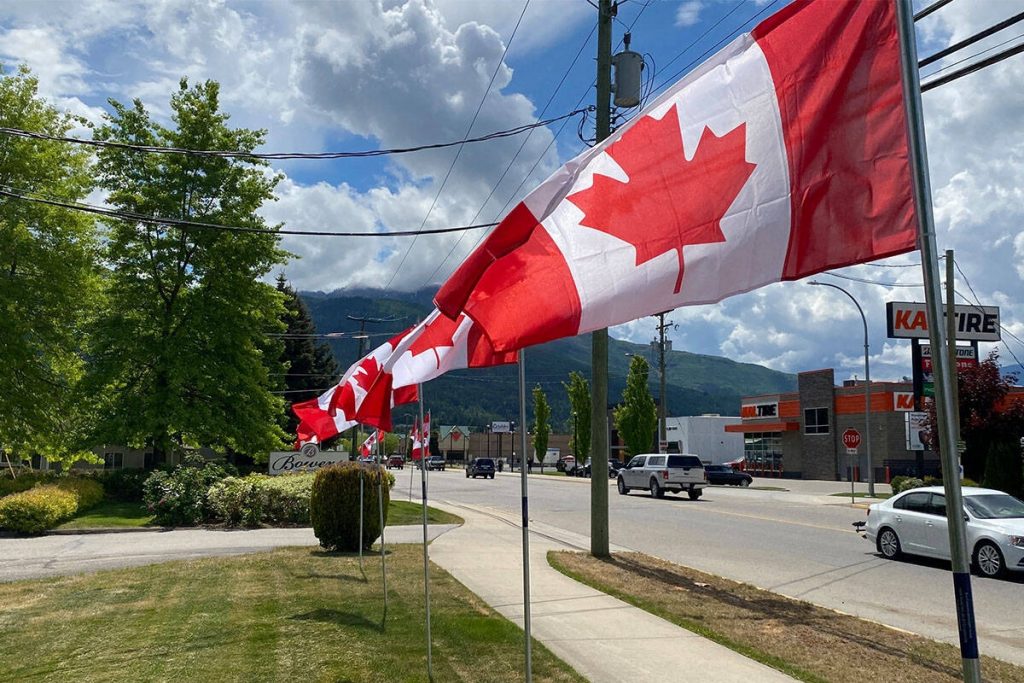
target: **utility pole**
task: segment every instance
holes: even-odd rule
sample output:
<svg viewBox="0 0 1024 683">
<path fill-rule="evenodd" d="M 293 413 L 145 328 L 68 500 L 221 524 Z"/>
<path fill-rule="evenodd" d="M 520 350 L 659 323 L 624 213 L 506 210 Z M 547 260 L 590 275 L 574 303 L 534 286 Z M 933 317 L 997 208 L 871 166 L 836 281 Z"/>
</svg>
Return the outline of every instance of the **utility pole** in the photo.
<svg viewBox="0 0 1024 683">
<path fill-rule="evenodd" d="M 950 391 L 954 408 L 952 413 L 956 439 L 956 446 L 959 460 L 959 444 L 960 436 L 958 370 L 956 351 L 956 332 L 954 278 L 954 253 L 951 249 L 945 251 L 946 267 L 946 324 L 949 361 L 952 375 Z M 955 472 L 944 472 L 944 476 L 959 478 L 959 471 Z"/>
<path fill-rule="evenodd" d="M 665 316 L 667 312 L 658 313 L 659 323 L 658 327 L 659 333 L 659 367 L 660 375 L 659 418 L 659 440 L 662 442 L 667 441 L 667 437 L 666 374 L 665 354 L 666 352 L 666 329 L 672 326 L 672 322 L 665 324 Z"/>
<path fill-rule="evenodd" d="M 609 453 L 607 412 L 608 402 L 608 329 L 600 329 L 591 333 L 592 343 L 592 401 L 591 516 L 591 554 L 596 557 L 609 557 L 608 464 Z M 596 141 L 600 143 L 610 135 L 612 21 L 616 9 L 611 0 L 598 0 L 598 36 L 595 127 Z"/>
</svg>

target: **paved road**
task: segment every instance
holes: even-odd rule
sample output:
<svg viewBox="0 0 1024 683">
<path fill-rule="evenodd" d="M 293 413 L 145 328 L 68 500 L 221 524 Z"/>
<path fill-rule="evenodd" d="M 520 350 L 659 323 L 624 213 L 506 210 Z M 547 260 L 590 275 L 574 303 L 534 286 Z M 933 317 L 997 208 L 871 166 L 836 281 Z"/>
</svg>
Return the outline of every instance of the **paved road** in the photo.
<svg viewBox="0 0 1024 683">
<path fill-rule="evenodd" d="M 286 529 L 226 530 L 188 529 L 124 533 L 59 535 L 30 538 L 0 538 L 0 582 L 71 574 L 178 560 L 258 552 L 284 546 L 319 545 L 310 527 Z M 387 543 L 416 543 L 422 540 L 422 529 L 418 526 L 387 527 L 385 537 Z M 430 539 L 450 529 L 453 525 L 431 525 L 429 529 Z"/>
<path fill-rule="evenodd" d="M 865 518 L 865 510 L 851 508 L 847 499 L 822 497 L 823 492 L 842 490 L 842 483 L 782 483 L 795 489 L 789 493 L 713 486 L 698 502 L 669 495 L 658 501 L 639 491 L 623 497 L 610 490 L 611 542 L 689 566 L 952 643 L 958 644 L 952 584 L 948 563 L 925 561 L 895 562 L 883 560 L 869 543 L 852 531 L 851 522 Z M 981 652 L 1024 666 L 1024 579 L 986 580 L 974 578 L 973 585 Z M 589 481 L 535 476 L 530 478 L 530 518 L 578 534 L 589 534 Z M 444 501 L 488 506 L 507 512 L 518 512 L 520 504 L 519 475 L 500 474 L 495 480 L 466 480 L 461 470 L 430 473 L 430 497 Z M 395 497 L 408 496 L 406 473 L 401 475 Z M 418 498 L 418 481 L 411 496 Z"/>
</svg>

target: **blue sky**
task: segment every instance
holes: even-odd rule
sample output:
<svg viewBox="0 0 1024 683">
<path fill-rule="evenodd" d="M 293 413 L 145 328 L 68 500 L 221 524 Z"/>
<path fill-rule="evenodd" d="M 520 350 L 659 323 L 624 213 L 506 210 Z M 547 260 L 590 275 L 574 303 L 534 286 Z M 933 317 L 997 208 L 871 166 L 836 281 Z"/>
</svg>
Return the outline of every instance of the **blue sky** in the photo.
<svg viewBox="0 0 1024 683">
<path fill-rule="evenodd" d="M 0 5 L 0 61 L 8 70 L 24 62 L 40 77 L 42 94 L 56 105 L 100 122 L 108 97 L 124 101 L 139 98 L 160 117 L 180 77 L 220 81 L 223 106 L 237 126 L 268 129 L 267 151 L 314 151 L 404 146 L 461 139 L 483 98 L 473 136 L 535 121 L 567 72 L 544 117 L 558 116 L 593 100 L 596 10 L 585 0 L 531 0 L 515 38 L 508 41 L 525 4 L 519 0 L 351 0 L 340 2 L 123 1 L 103 0 L 32 2 L 9 0 Z M 1024 55 L 926 94 L 925 100 L 939 249 L 953 248 L 962 270 L 955 287 L 966 298 L 1001 307 L 1006 343 L 998 347 L 1005 363 L 1023 356 L 1024 323 L 1024 136 L 1019 135 L 1024 105 Z M 573 120 L 551 144 L 559 125 L 535 131 L 512 162 L 526 135 L 465 147 L 441 192 L 456 150 L 363 160 L 276 163 L 285 178 L 265 216 L 295 229 L 374 230 L 456 225 L 497 220 L 505 207 L 582 149 Z M 787 371 L 837 367 L 837 379 L 863 375 L 860 316 L 839 292 L 786 282 L 711 305 L 677 310 L 670 318 L 680 325 L 672 334 L 676 349 L 726 356 Z M 287 238 L 284 246 L 301 257 L 284 270 L 299 288 L 328 291 L 349 286 L 384 286 L 407 290 L 440 284 L 479 239 L 479 232 L 418 238 L 413 255 L 398 268 L 410 240 Z M 657 86 L 703 53 L 786 4 L 786 0 L 630 0 L 621 4 L 613 33 L 616 44 L 632 24 L 632 48 L 649 56 Z M 873 378 L 897 378 L 910 372 L 908 343 L 885 339 L 885 301 L 923 299 L 917 253 L 876 264 L 853 267 L 823 278 L 850 289 L 869 316 Z M 1023 10 L 1024 0 L 958 0 L 918 24 L 922 55 Z M 654 321 L 648 318 L 615 328 L 614 335 L 644 343 L 654 336 Z M 969 54 L 1018 36 L 1024 29 L 1017 25 L 965 51 Z M 956 55 L 927 70 L 939 69 L 964 55 Z M 583 45 L 583 51 L 571 71 L 568 66 Z M 482 99 L 496 68 L 494 85 Z"/>
</svg>

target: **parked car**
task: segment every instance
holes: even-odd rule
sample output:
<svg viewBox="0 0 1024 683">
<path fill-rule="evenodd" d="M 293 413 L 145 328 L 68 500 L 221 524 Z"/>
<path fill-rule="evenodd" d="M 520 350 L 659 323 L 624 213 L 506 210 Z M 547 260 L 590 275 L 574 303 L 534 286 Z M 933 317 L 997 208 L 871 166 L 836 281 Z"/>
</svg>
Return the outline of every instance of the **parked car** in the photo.
<svg viewBox="0 0 1024 683">
<path fill-rule="evenodd" d="M 592 473 L 591 470 L 592 464 L 590 458 L 587 458 L 583 465 L 578 467 L 574 467 L 566 470 L 566 474 L 572 476 L 580 476 L 590 478 Z M 619 460 L 608 459 L 608 476 L 612 479 L 616 478 L 618 471 L 623 466 Z"/>
<path fill-rule="evenodd" d="M 476 478 L 480 476 L 493 479 L 495 476 L 495 468 L 494 459 L 484 457 L 482 458 L 474 458 L 466 468 L 466 478 L 472 477 Z"/>
<path fill-rule="evenodd" d="M 403 455 L 393 455 L 388 458 L 386 466 L 387 466 L 387 469 L 404 469 L 405 461 Z"/>
<path fill-rule="evenodd" d="M 556 461 L 556 471 L 568 472 L 574 469 L 576 461 L 575 456 L 565 456 Z"/>
<path fill-rule="evenodd" d="M 707 476 L 703 465 L 698 455 L 688 454 L 641 454 L 633 457 L 626 466 L 617 473 L 617 491 L 624 496 L 632 489 L 645 489 L 650 491 L 652 498 L 663 498 L 665 490 L 677 493 L 686 492 L 691 500 L 697 500 L 702 494 L 703 489 L 707 484 Z"/>
<path fill-rule="evenodd" d="M 747 487 L 752 483 L 752 476 L 744 472 L 739 472 L 727 465 L 707 465 L 705 468 L 709 484 L 718 485 L 729 485 Z"/>
<path fill-rule="evenodd" d="M 864 530 L 866 539 L 874 543 L 878 551 L 886 558 L 895 559 L 905 553 L 948 560 L 950 556 L 944 489 L 938 485 L 905 491 L 882 502 L 870 505 Z M 998 490 L 965 486 L 962 490 L 968 547 L 974 568 L 985 577 L 999 577 L 1009 570 L 1024 571 L 1024 501 Z"/>
<path fill-rule="evenodd" d="M 428 470 L 445 470 L 446 462 L 443 456 L 430 456 L 427 460 L 427 466 Z"/>
</svg>

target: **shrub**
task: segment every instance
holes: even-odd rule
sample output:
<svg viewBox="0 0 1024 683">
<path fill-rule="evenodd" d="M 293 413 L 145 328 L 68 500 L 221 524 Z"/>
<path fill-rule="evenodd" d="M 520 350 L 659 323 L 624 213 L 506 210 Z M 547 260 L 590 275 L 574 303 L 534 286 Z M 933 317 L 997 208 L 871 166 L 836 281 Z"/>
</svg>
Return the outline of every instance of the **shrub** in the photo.
<svg viewBox="0 0 1024 683">
<path fill-rule="evenodd" d="M 94 506 L 104 499 L 104 488 L 100 483 L 90 478 L 74 477 L 65 477 L 57 480 L 55 485 L 62 490 L 70 492 L 75 495 L 77 504 L 76 513 L 84 511 Z"/>
<path fill-rule="evenodd" d="M 252 527 L 259 526 L 264 514 L 265 491 L 258 481 L 251 478 L 228 477 L 211 485 L 207 496 L 210 509 L 217 517 L 229 526 L 243 526 Z"/>
<path fill-rule="evenodd" d="M 898 493 L 912 489 L 922 487 L 925 485 L 923 480 L 918 478 L 908 477 L 903 481 L 899 491 L 894 490 L 894 493 Z"/>
<path fill-rule="evenodd" d="M 143 499 L 149 511 L 155 515 L 155 523 L 168 526 L 194 525 L 213 517 L 207 498 L 207 494 L 213 484 L 227 477 L 228 473 L 223 466 L 213 463 L 207 463 L 200 466 L 190 463 L 178 466 L 169 472 L 159 470 L 150 474 L 143 486 Z"/>
<path fill-rule="evenodd" d="M 78 509 L 79 497 L 75 492 L 51 485 L 43 485 L 32 489 L 7 496 L 0 500 L 0 527 L 23 533 L 37 534 L 52 528 L 75 515 Z"/>
<path fill-rule="evenodd" d="M 16 478 L 11 477 L 9 470 L 3 470 L 0 474 L 0 497 L 28 490 L 41 483 L 48 483 L 53 481 L 57 476 L 48 472 L 30 471 L 21 472 Z"/>
<path fill-rule="evenodd" d="M 903 475 L 899 475 L 892 478 L 890 482 L 891 487 L 893 494 L 898 494 L 903 490 L 903 486 L 905 481 L 910 478 Z"/>
<path fill-rule="evenodd" d="M 965 477 L 961 482 L 961 487 L 977 487 L 980 485 L 973 480 Z"/>
<path fill-rule="evenodd" d="M 99 471 L 94 476 L 103 486 L 107 497 L 112 500 L 127 502 L 139 502 L 143 500 L 144 484 L 152 471 L 139 468 L 128 468 Z"/>
<path fill-rule="evenodd" d="M 923 482 L 925 486 L 939 486 L 943 485 L 943 481 L 941 477 L 937 477 L 929 475 L 923 478 Z"/>
<path fill-rule="evenodd" d="M 312 488 L 310 502 L 310 515 L 314 532 L 323 547 L 330 550 L 355 551 L 362 547 L 368 549 L 381 533 L 381 528 L 378 509 L 378 483 L 386 481 L 385 472 L 380 466 L 363 466 L 351 461 L 328 466 L 317 471 Z M 359 538 L 360 516 L 359 504 L 360 496 L 360 472 L 362 476 L 364 488 L 363 503 L 363 535 Z M 385 521 L 390 500 L 390 486 L 382 486 Z"/>
<path fill-rule="evenodd" d="M 304 525 L 310 523 L 310 506 L 311 494 L 315 473 L 297 473 L 272 477 L 259 474 L 265 493 L 264 521 L 269 524 L 287 524 Z"/>
</svg>

